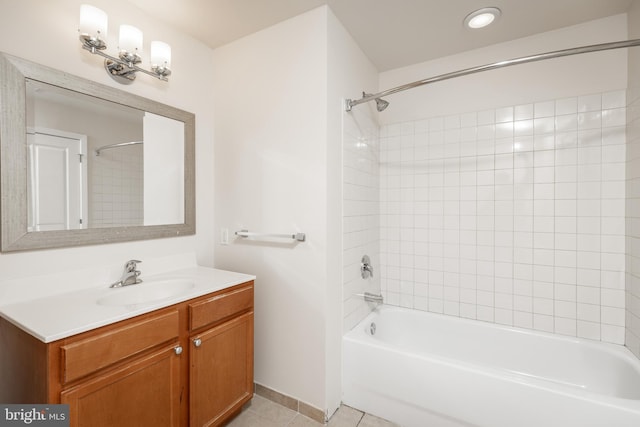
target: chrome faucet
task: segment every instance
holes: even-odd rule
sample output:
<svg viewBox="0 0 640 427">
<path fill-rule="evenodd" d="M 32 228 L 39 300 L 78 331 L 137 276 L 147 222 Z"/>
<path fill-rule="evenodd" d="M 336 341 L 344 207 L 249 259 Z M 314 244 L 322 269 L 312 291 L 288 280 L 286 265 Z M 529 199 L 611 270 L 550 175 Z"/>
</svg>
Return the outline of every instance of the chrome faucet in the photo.
<svg viewBox="0 0 640 427">
<path fill-rule="evenodd" d="M 136 284 L 141 283 L 142 279 L 139 278 L 141 271 L 137 270 L 137 264 L 143 262 L 138 260 L 130 260 L 126 262 L 124 267 L 124 271 L 119 281 L 116 282 L 110 285 L 110 288 L 114 288 Z"/>
<path fill-rule="evenodd" d="M 370 259 L 368 255 L 364 255 L 361 260 L 361 264 L 360 269 L 362 279 L 366 279 L 370 277 L 373 277 L 373 267 L 371 263 Z"/>
</svg>

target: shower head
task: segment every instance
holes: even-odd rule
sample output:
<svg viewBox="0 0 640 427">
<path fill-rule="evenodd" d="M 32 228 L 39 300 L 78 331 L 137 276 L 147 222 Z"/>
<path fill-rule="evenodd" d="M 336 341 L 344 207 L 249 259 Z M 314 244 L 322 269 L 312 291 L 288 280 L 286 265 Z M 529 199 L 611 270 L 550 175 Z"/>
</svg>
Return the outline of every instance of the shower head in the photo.
<svg viewBox="0 0 640 427">
<path fill-rule="evenodd" d="M 378 111 L 381 112 L 387 108 L 389 104 L 389 102 L 379 98 L 376 98 L 375 100 L 376 102 L 376 106 Z"/>
<path fill-rule="evenodd" d="M 381 112 L 387 108 L 389 104 L 389 102 L 384 100 L 380 98 L 375 98 L 376 105 L 377 111 Z M 363 93 L 363 98 L 369 97 L 373 95 L 372 94 L 368 94 L 364 92 Z"/>
</svg>

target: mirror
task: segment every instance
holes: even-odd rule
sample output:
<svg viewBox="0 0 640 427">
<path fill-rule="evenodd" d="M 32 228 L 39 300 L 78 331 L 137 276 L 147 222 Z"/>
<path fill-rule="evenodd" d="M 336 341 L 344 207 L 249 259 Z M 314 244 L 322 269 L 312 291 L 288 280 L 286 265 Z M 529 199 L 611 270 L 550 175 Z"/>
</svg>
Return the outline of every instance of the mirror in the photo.
<svg viewBox="0 0 640 427">
<path fill-rule="evenodd" d="M 0 188 L 1 248 L 2 252 L 95 244 L 195 234 L 195 118 L 193 114 L 14 57 L 0 54 L 0 78 L 4 83 L 0 90 Z"/>
</svg>

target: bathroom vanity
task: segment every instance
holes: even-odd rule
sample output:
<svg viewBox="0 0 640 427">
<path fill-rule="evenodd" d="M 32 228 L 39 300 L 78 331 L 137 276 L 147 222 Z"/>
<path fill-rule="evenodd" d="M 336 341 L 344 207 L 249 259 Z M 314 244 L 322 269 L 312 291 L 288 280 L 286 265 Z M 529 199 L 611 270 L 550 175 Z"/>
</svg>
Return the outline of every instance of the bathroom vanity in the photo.
<svg viewBox="0 0 640 427">
<path fill-rule="evenodd" d="M 197 266 L 194 254 L 174 254 L 154 260 L 145 259 L 143 281 L 121 279 L 114 290 L 110 266 L 90 266 L 86 269 L 33 278 L 34 270 L 14 279 L 1 277 L 0 291 L 0 403 L 69 403 L 71 426 L 217 426 L 224 422 L 253 396 L 253 276 Z M 11 252 L 195 235 L 195 114 L 0 52 L 0 197 L 0 252 Z M 106 185 L 128 191 L 114 196 L 132 201 L 131 218 L 100 224 L 101 216 L 89 217 L 89 212 L 100 211 L 75 201 L 68 206 L 66 200 L 93 200 L 90 175 L 102 175 L 113 166 L 119 170 L 138 169 L 142 174 L 132 174 L 127 185 Z M 132 145 L 137 145 L 136 162 L 123 164 L 107 150 Z M 34 166 L 38 147 L 59 147 L 42 170 Z M 34 219 L 41 208 L 57 218 L 55 227 L 38 225 Z M 53 192 L 33 177 L 60 176 Z M 164 190 L 149 202 L 144 186 L 145 181 Z M 49 136 L 73 141 L 70 146 L 45 144 Z M 79 155 L 82 159 L 80 170 L 60 167 Z M 48 209 L 27 195 L 26 187 L 31 195 L 40 194 L 50 202 Z M 127 265 L 127 272 L 139 274 L 133 259 Z"/>
<path fill-rule="evenodd" d="M 111 296 L 122 290 L 85 291 L 2 307 L 0 322 L 1 351 L 0 356 L 0 400 L 4 403 L 62 403 L 70 405 L 71 426 L 218 426 L 235 414 L 253 396 L 253 326 L 254 276 L 197 267 L 192 274 L 183 272 L 179 277 L 187 278 L 193 286 L 177 295 L 150 302 L 118 305 Z M 121 294 L 124 302 L 142 286 L 153 287 L 152 282 L 132 286 Z M 58 305 L 56 318 L 47 319 L 46 304 Z M 81 299 L 93 306 L 79 307 Z M 108 301 L 101 306 L 94 301 Z"/>
</svg>

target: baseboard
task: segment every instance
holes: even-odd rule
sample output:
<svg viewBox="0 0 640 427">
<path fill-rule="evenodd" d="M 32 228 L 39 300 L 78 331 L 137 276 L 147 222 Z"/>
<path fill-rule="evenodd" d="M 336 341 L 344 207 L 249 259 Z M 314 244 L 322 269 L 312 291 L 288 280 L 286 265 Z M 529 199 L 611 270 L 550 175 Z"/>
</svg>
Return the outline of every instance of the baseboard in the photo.
<svg viewBox="0 0 640 427">
<path fill-rule="evenodd" d="M 260 384 L 254 383 L 254 392 L 258 395 L 281 405 L 287 408 L 295 411 L 313 420 L 322 423 L 328 422 L 326 412 L 306 403 L 276 391 Z"/>
</svg>

